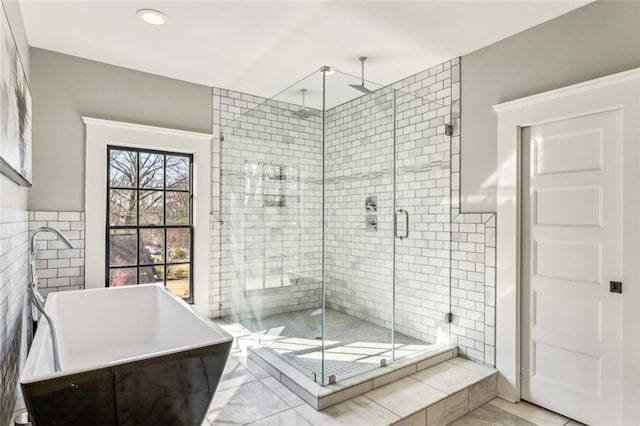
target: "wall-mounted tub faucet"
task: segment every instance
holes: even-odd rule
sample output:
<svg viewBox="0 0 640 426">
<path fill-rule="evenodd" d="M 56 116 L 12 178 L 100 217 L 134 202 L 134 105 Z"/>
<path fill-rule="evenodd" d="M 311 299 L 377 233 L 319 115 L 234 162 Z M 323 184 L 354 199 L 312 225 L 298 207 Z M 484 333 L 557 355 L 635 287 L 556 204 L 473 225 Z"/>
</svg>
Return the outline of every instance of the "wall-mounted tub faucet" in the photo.
<svg viewBox="0 0 640 426">
<path fill-rule="evenodd" d="M 65 246 L 70 249 L 74 248 L 67 238 L 55 229 L 48 227 L 40 227 L 34 231 L 30 239 L 29 252 L 28 287 L 29 299 L 35 308 L 47 319 L 51 336 L 53 353 L 54 367 L 56 372 L 60 371 L 60 364 L 58 347 L 55 326 L 51 317 L 45 311 L 43 306 L 44 298 L 38 291 L 36 285 L 35 263 L 38 250 L 38 244 L 34 241 L 38 234 L 46 232 L 54 234 L 58 240 L 62 241 Z M 29 324 L 28 339 L 28 348 L 30 348 L 33 337 L 33 324 Z"/>
</svg>

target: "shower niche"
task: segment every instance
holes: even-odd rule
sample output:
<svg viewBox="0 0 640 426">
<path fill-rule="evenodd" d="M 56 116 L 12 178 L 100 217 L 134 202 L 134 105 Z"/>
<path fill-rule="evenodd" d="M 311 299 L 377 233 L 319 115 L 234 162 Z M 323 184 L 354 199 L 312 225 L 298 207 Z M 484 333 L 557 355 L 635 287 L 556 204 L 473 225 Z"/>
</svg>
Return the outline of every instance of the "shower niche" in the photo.
<svg viewBox="0 0 640 426">
<path fill-rule="evenodd" d="M 220 228 L 221 252 L 220 298 L 225 319 L 241 324 L 261 344 L 249 355 L 255 362 L 266 362 L 280 371 L 287 370 L 318 387 L 318 395 L 340 384 L 353 383 L 378 371 L 383 373 L 437 353 L 452 351 L 450 324 L 443 320 L 451 308 L 450 272 L 451 138 L 444 129 L 451 120 L 451 79 L 443 81 L 426 72 L 387 86 L 325 66 L 267 100 L 226 91 L 220 97 L 221 146 L 220 159 L 220 209 L 225 224 Z"/>
<path fill-rule="evenodd" d="M 254 163 L 247 162 L 245 166 L 245 204 L 247 205 L 253 202 L 261 203 L 263 207 L 287 207 L 288 203 L 293 205 L 299 199 L 298 188 L 298 172 L 296 167 L 272 164 Z"/>
</svg>

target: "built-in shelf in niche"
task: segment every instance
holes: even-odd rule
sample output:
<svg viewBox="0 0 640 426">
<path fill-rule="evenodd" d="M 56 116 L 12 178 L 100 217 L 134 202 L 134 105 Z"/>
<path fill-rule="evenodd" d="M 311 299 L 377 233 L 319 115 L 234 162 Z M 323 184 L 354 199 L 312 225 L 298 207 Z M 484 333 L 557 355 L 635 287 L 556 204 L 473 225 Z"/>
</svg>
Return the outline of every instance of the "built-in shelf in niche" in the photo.
<svg viewBox="0 0 640 426">
<path fill-rule="evenodd" d="M 292 202 L 299 201 L 299 170 L 295 167 L 253 162 L 246 162 L 245 167 L 245 204 L 252 202 L 260 203 L 262 207 L 290 207 Z"/>
</svg>

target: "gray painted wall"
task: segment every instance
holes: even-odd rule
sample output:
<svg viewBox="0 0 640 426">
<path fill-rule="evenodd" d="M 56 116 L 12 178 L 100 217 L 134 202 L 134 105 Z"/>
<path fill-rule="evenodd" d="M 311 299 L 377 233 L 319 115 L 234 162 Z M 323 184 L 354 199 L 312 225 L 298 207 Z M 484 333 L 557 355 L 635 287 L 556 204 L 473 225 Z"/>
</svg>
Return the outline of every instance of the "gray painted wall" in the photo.
<svg viewBox="0 0 640 426">
<path fill-rule="evenodd" d="M 29 49 L 22 16 L 20 8 L 17 0 L 2 0 L 2 5 L 8 18 L 9 24 L 17 46 L 28 81 L 30 76 L 29 67 Z M 27 189 L 19 186 L 0 173 L 0 207 L 7 207 L 17 209 L 26 210 L 27 206 Z"/>
<path fill-rule="evenodd" d="M 597 1 L 567 14 L 462 57 L 461 68 L 461 112 L 462 116 L 461 139 L 462 160 L 461 164 L 462 212 L 496 211 L 496 185 L 495 187 L 497 123 L 492 107 L 495 104 L 638 67 L 640 67 L 640 2 L 635 1 L 623 2 Z"/>
<path fill-rule="evenodd" d="M 193 131 L 211 133 L 211 115 L 212 101 L 211 88 L 203 86 L 31 47 L 31 88 L 33 96 L 33 186 L 28 195 L 28 210 L 84 211 L 84 199 L 85 129 L 80 117 L 85 116 Z"/>
</svg>

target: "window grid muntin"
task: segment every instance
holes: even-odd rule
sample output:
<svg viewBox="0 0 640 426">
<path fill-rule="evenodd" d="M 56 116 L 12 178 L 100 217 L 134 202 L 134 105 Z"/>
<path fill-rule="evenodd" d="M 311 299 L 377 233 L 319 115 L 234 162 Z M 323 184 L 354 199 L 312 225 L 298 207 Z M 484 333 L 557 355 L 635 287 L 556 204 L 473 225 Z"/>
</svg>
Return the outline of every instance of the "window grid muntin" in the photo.
<svg viewBox="0 0 640 426">
<path fill-rule="evenodd" d="M 194 237 L 193 218 L 193 155 L 184 153 L 108 145 L 107 150 L 107 209 L 106 244 L 106 260 L 105 287 L 109 287 L 111 270 L 136 268 L 136 280 L 139 284 L 141 268 L 146 268 L 159 266 L 163 268 L 163 284 L 167 288 L 167 271 L 169 266 L 189 265 L 189 296 L 183 299 L 193 304 L 193 281 L 194 277 L 193 258 Z M 110 230 L 127 229 L 136 230 L 136 265 L 110 265 Z M 111 190 L 127 190 L 136 192 L 136 225 L 111 225 Z M 123 151 L 132 152 L 136 154 L 135 167 L 135 186 L 127 187 L 111 186 L 111 151 Z M 163 262 L 150 264 L 140 264 L 140 229 L 164 229 L 163 244 Z M 140 225 L 140 195 L 141 191 L 154 191 L 163 192 L 163 225 Z M 146 188 L 141 186 L 140 179 L 140 153 L 158 154 L 163 156 L 163 183 L 162 188 Z M 188 219 L 189 225 L 167 225 L 166 206 L 167 192 L 174 193 L 189 193 Z M 167 229 L 189 229 L 189 261 L 168 262 Z M 183 157 L 189 160 L 188 185 L 189 189 L 167 189 L 167 156 Z"/>
</svg>

